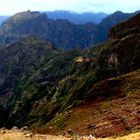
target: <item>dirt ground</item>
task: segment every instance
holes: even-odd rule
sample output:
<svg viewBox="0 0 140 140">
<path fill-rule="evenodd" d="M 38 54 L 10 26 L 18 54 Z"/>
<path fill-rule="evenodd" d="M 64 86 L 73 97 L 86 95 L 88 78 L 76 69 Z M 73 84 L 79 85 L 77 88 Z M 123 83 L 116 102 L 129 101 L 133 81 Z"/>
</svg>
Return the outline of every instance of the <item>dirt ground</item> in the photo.
<svg viewBox="0 0 140 140">
<path fill-rule="evenodd" d="M 97 139 L 92 136 L 88 136 L 78 137 L 75 136 L 69 137 L 60 136 L 48 135 L 33 134 L 30 132 L 22 132 L 19 130 L 1 130 L 0 133 L 0 140 L 140 140 L 140 132 L 130 134 L 125 136 L 119 137 L 101 138 L 97 138 Z"/>
</svg>

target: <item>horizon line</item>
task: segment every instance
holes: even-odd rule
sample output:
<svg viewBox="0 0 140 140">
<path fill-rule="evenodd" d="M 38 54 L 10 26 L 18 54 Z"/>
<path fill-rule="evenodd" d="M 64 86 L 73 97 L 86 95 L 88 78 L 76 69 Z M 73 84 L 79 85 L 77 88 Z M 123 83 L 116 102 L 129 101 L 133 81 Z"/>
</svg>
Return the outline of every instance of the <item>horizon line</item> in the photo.
<svg viewBox="0 0 140 140">
<path fill-rule="evenodd" d="M 113 12 L 105 12 L 101 11 L 99 12 L 87 11 L 89 10 L 85 11 L 81 11 L 69 10 L 62 10 L 64 9 L 57 10 L 59 9 L 55 10 L 32 10 L 28 9 L 28 10 L 21 11 L 11 14 L 0 14 L 0 16 L 10 16 L 20 13 L 28 11 L 35 12 L 41 12 L 39 13 L 48 12 L 55 12 L 59 11 L 73 13 L 77 14 L 81 14 L 88 13 L 97 14 L 101 13 L 109 15 L 119 11 L 123 13 L 127 13 L 125 14 L 129 13 L 127 14 L 131 13 L 134 13 L 140 10 L 136 10 L 132 12 L 126 12 L 119 10 L 117 10 Z"/>
</svg>

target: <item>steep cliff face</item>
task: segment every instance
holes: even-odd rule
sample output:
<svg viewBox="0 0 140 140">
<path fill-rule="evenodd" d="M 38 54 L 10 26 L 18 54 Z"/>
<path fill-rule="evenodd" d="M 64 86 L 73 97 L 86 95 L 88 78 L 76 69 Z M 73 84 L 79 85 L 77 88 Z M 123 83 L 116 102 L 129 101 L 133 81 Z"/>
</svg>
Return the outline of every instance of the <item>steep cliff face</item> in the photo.
<svg viewBox="0 0 140 140">
<path fill-rule="evenodd" d="M 98 63 L 98 67 L 97 69 L 99 70 L 103 77 L 116 75 L 126 73 L 134 70 L 139 68 L 140 66 L 140 56 L 139 58 L 140 50 L 140 13 L 132 18 L 128 19 L 128 20 L 121 23 L 117 25 L 110 30 L 109 36 L 108 43 L 103 46 L 99 56 Z"/>
</svg>

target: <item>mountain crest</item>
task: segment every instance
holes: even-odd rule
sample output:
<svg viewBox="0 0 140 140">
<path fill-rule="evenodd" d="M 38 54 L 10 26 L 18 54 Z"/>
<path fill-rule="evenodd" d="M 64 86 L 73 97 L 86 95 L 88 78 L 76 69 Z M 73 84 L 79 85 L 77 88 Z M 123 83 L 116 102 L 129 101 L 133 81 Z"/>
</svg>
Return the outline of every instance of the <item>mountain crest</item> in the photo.
<svg viewBox="0 0 140 140">
<path fill-rule="evenodd" d="M 5 24 L 6 23 L 10 23 L 8 22 L 13 23 L 21 22 L 29 20 L 34 19 L 40 16 L 44 16 L 47 17 L 47 15 L 45 14 L 41 14 L 40 12 L 34 11 L 36 12 L 32 12 L 29 10 L 24 12 L 23 12 L 15 14 L 15 15 L 11 17 L 3 23 Z"/>
</svg>

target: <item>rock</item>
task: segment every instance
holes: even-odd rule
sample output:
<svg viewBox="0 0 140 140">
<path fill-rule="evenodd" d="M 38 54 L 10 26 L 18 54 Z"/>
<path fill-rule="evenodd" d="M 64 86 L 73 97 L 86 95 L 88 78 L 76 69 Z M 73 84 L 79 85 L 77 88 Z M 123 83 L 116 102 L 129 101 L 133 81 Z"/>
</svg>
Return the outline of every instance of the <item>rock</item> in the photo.
<svg viewBox="0 0 140 140">
<path fill-rule="evenodd" d="M 6 128 L 4 127 L 2 127 L 1 130 L 6 130 Z"/>
<path fill-rule="evenodd" d="M 67 132 L 68 132 L 68 134 L 72 135 L 73 133 L 72 129 L 70 127 Z"/>
<path fill-rule="evenodd" d="M 96 138 L 91 135 L 87 136 L 85 136 L 80 138 L 79 140 L 96 140 L 94 139 Z"/>
<path fill-rule="evenodd" d="M 89 137 L 89 138 L 94 140 L 96 138 L 90 134 Z"/>
<path fill-rule="evenodd" d="M 10 130 L 16 131 L 14 130 L 18 130 L 18 127 L 16 126 L 15 126 Z"/>
<path fill-rule="evenodd" d="M 6 133 L 6 130 L 1 130 L 0 133 Z"/>
<path fill-rule="evenodd" d="M 28 131 L 29 130 L 27 126 L 22 127 L 20 130 L 23 131 Z"/>
<path fill-rule="evenodd" d="M 0 133 L 6 133 L 6 129 L 7 128 L 3 127 L 0 129 Z"/>
<path fill-rule="evenodd" d="M 28 133 L 24 136 L 27 138 L 32 138 L 33 137 L 33 133 Z"/>
</svg>

